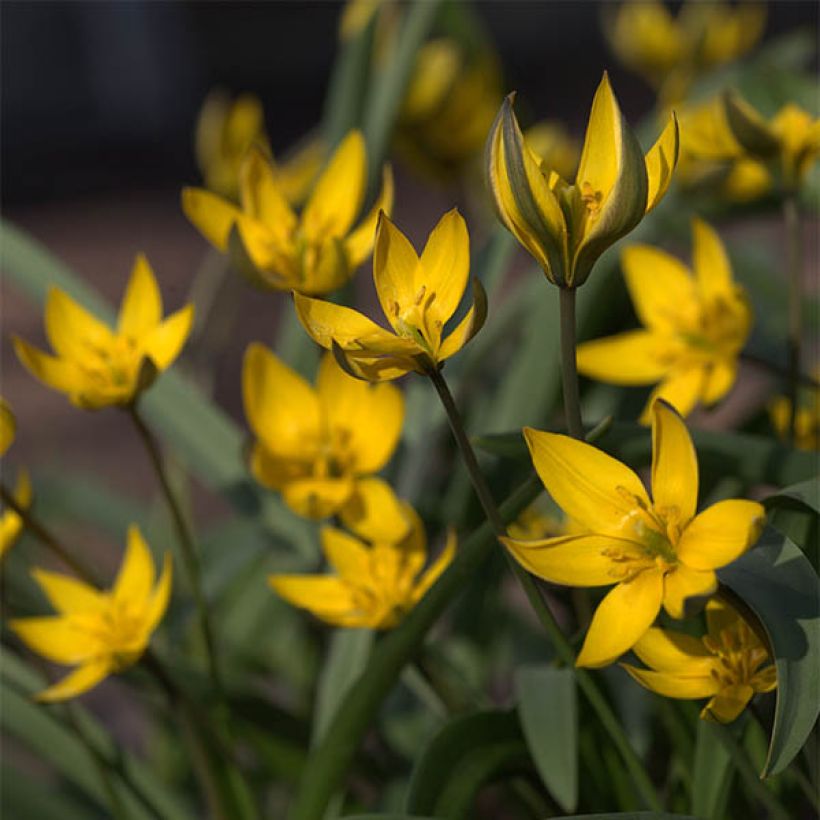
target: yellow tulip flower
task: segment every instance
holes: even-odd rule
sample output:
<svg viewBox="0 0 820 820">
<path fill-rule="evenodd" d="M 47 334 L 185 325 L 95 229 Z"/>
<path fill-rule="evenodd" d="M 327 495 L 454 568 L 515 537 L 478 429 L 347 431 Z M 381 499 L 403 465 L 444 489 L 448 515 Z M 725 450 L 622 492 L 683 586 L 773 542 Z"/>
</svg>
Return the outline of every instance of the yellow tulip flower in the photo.
<svg viewBox="0 0 820 820">
<path fill-rule="evenodd" d="M 94 687 L 107 676 L 121 671 L 136 662 L 147 648 L 150 638 L 166 611 L 171 591 L 172 565 L 170 554 L 166 553 L 160 577 L 156 584 L 153 558 L 137 527 L 133 525 L 129 528 L 126 554 L 112 588 L 104 592 L 72 577 L 39 569 L 32 571 L 34 577 L 58 615 L 15 619 L 8 625 L 32 651 L 57 664 L 77 666 L 68 676 L 36 695 L 38 701 L 53 702 L 75 697 Z"/>
<path fill-rule="evenodd" d="M 232 100 L 222 91 L 217 90 L 208 95 L 199 114 L 195 135 L 195 153 L 207 189 L 234 201 L 239 195 L 240 169 L 245 156 L 252 147 L 258 147 L 267 153 L 278 185 L 287 201 L 294 205 L 304 200 L 320 169 L 324 158 L 324 148 L 319 140 L 312 139 L 296 149 L 284 162 L 275 162 L 270 155 L 270 149 L 265 130 L 264 115 L 261 103 L 255 95 L 245 93 Z"/>
<path fill-rule="evenodd" d="M 707 635 L 700 639 L 680 632 L 652 628 L 634 645 L 633 652 L 651 669 L 643 669 L 627 664 L 621 665 L 642 686 L 665 697 L 684 699 L 711 698 L 701 712 L 702 719 L 726 723 L 734 721 L 741 713 L 755 693 L 771 692 L 777 685 L 776 667 L 771 663 L 767 650 L 747 623 L 732 607 L 722 601 L 713 599 L 706 604 Z"/>
<path fill-rule="evenodd" d="M 383 481 L 369 478 L 386 464 L 398 444 L 404 416 L 404 404 L 401 392 L 392 385 L 369 385 L 345 374 L 330 355 L 323 356 L 314 388 L 260 343 L 249 345 L 245 355 L 242 376 L 245 413 L 256 438 L 250 457 L 250 467 L 255 479 L 265 486 L 280 492 L 286 504 L 299 515 L 316 519 L 339 513 L 348 521 L 371 495 L 383 493 Z"/>
<path fill-rule="evenodd" d="M 0 517 L 0 558 L 1 560 L 22 533 L 23 521 L 17 513 L 10 509 L 4 511 Z M 16 420 L 10 405 L 0 396 L 0 456 L 4 455 L 12 443 L 16 433 Z M 21 469 L 18 473 L 17 480 L 12 494 L 14 499 L 19 506 L 25 509 L 30 506 L 32 499 L 32 487 L 27 470 Z"/>
<path fill-rule="evenodd" d="M 605 73 L 594 98 L 578 170 L 573 184 L 566 183 L 554 169 L 546 168 L 526 143 L 512 109 L 513 95 L 508 96 L 501 108 L 488 137 L 486 155 L 488 180 L 499 218 L 541 266 L 550 282 L 571 289 L 583 284 L 599 256 L 618 239 L 630 232 L 665 195 L 678 157 L 678 128 L 674 113 L 658 140 L 645 157 L 636 138 L 622 115 Z"/>
<path fill-rule="evenodd" d="M 368 544 L 356 537 L 335 528 L 325 527 L 321 530 L 322 550 L 336 575 L 271 575 L 268 580 L 276 593 L 293 605 L 308 610 L 325 622 L 342 627 L 388 629 L 397 625 L 405 614 L 420 600 L 453 559 L 456 546 L 455 534 L 450 530 L 443 552 L 422 572 L 427 557 L 426 536 L 422 522 L 411 506 L 405 503 L 402 507 L 410 523 L 408 534 L 400 541 L 378 540 Z"/>
<path fill-rule="evenodd" d="M 653 623 L 662 606 L 672 618 L 683 618 L 686 598 L 710 595 L 718 588 L 715 570 L 734 561 L 756 541 L 765 518 L 762 505 L 747 500 L 722 500 L 697 515 L 698 477 L 697 457 L 684 422 L 673 408 L 659 399 L 652 408 L 652 443 L 651 499 L 636 472 L 596 448 L 570 437 L 525 428 L 524 432 L 537 473 L 555 502 L 587 532 L 530 541 L 501 538 L 519 563 L 540 578 L 559 584 L 582 587 L 616 585 L 598 605 L 576 665 L 595 668 L 608 664 L 632 647 Z"/>
<path fill-rule="evenodd" d="M 366 158 L 364 138 L 360 132 L 352 131 L 341 143 L 318 178 L 304 208 L 297 217 L 287 200 L 268 158 L 260 149 L 252 149 L 245 155 L 240 174 L 240 207 L 206 190 L 194 188 L 183 188 L 182 207 L 187 217 L 209 242 L 222 252 L 232 251 L 239 259 L 240 270 L 262 287 L 316 294 L 329 293 L 344 284 L 372 252 L 374 231 L 380 210 L 390 211 L 393 200 L 393 179 L 389 167 L 385 165 L 382 191 L 373 208 L 354 230 L 353 224 L 362 207 L 366 182 Z"/>
<path fill-rule="evenodd" d="M 486 298 L 479 282 L 474 280 L 474 305 L 446 337 L 443 328 L 453 316 L 461 300 L 469 278 L 469 238 L 465 222 L 455 208 L 443 216 L 432 232 L 420 257 L 407 239 L 383 213 L 376 232 L 373 272 L 378 298 L 393 332 L 386 330 L 356 310 L 294 293 L 296 311 L 307 332 L 322 347 L 335 350 L 346 367 L 359 378 L 375 381 L 394 379 L 412 371 L 426 373 L 460 350 L 480 329 L 486 317 Z"/>
<path fill-rule="evenodd" d="M 657 248 L 637 245 L 626 248 L 622 256 L 626 281 L 635 309 L 644 327 L 579 345 L 577 353 L 578 370 L 582 374 L 605 382 L 622 385 L 658 384 L 651 396 L 642 417 L 642 423 L 648 423 L 651 405 L 658 396 L 669 402 L 685 417 L 699 401 L 710 406 L 730 390 L 736 379 L 738 357 L 748 337 L 752 322 L 751 309 L 744 290 L 734 282 L 729 261 L 716 231 L 696 218 L 693 222 L 693 274 L 680 261 Z"/>
<path fill-rule="evenodd" d="M 56 355 L 45 353 L 17 336 L 13 340 L 18 358 L 33 375 L 48 386 L 67 395 L 72 404 L 85 409 L 97 409 L 111 405 L 126 406 L 134 402 L 139 393 L 151 385 L 158 374 L 168 368 L 178 356 L 191 330 L 194 312 L 193 305 L 188 305 L 164 319 L 161 295 L 151 267 L 144 255 L 138 255 L 120 308 L 116 330 L 111 328 L 82 307 L 61 290 L 54 288 L 48 292 L 45 309 L 45 325 L 46 335 Z"/>
<path fill-rule="evenodd" d="M 574 176 L 577 170 L 580 153 L 580 147 L 576 140 L 569 134 L 564 124 L 559 121 L 547 120 L 542 120 L 527 129 L 524 134 L 525 142 L 539 159 L 541 167 L 548 173 L 553 170 L 563 179 L 568 179 Z"/>
</svg>

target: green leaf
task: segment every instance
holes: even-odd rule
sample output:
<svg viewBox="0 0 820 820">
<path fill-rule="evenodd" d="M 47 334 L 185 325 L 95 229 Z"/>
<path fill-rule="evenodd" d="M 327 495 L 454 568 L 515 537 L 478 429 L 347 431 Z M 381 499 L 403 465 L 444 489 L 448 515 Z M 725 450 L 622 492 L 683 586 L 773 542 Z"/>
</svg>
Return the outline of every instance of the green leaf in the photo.
<svg viewBox="0 0 820 820">
<path fill-rule="evenodd" d="M 726 816 L 726 810 L 735 769 L 732 757 L 728 749 L 721 742 L 714 724 L 704 720 L 698 720 L 694 764 L 692 792 L 692 810 L 697 816 L 712 820 L 723 820 Z"/>
<path fill-rule="evenodd" d="M 341 820 L 440 820 L 442 819 L 429 816 L 412 815 L 401 813 L 388 813 L 386 814 L 368 814 L 346 815 Z"/>
<path fill-rule="evenodd" d="M 454 820 L 469 817 L 474 798 L 481 786 L 497 777 L 530 770 L 532 763 L 515 712 L 479 712 L 474 714 L 455 718 L 445 725 L 433 739 L 417 760 L 410 781 L 407 803 L 407 811 L 438 815 Z"/>
<path fill-rule="evenodd" d="M 543 666 L 524 666 L 515 671 L 515 684 L 521 728 L 542 781 L 559 805 L 569 814 L 577 809 L 578 795 L 578 725 L 575 675 L 572 669 Z"/>
<path fill-rule="evenodd" d="M 320 676 L 314 714 L 314 721 L 312 741 L 315 746 L 323 739 L 328 727 L 344 698 L 366 666 L 373 644 L 374 634 L 372 630 L 338 628 L 331 637 L 326 660 Z"/>
<path fill-rule="evenodd" d="M 765 629 L 776 665 L 778 682 L 776 707 L 768 754 L 761 778 L 782 772 L 803 746 L 820 712 L 820 584 L 816 573 L 802 551 L 788 539 L 768 529 L 758 545 L 732 564 L 718 572 L 719 580 L 753 611 Z"/>
<path fill-rule="evenodd" d="M 48 781 L 43 778 L 36 778 L 5 762 L 0 769 L 0 816 L 12 818 L 36 818 L 36 820 L 89 820 L 89 806 L 64 790 L 57 792 L 47 788 Z"/>
<path fill-rule="evenodd" d="M 649 811 L 640 811 L 636 812 L 628 812 L 596 814 L 574 815 L 572 820 L 698 820 L 695 816 Z"/>
<path fill-rule="evenodd" d="M 764 505 L 768 511 L 769 524 L 803 549 L 814 566 L 818 566 L 820 550 L 820 538 L 818 516 L 820 512 L 820 481 L 816 478 L 786 488 L 764 500 Z"/>
</svg>

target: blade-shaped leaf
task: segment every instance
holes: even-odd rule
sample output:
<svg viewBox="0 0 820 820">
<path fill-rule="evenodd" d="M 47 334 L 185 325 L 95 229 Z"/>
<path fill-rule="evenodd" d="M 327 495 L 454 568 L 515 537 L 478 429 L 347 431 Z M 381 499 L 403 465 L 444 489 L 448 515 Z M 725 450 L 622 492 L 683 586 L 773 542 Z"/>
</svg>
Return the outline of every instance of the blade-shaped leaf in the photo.
<svg viewBox="0 0 820 820">
<path fill-rule="evenodd" d="M 692 809 L 697 816 L 712 820 L 722 820 L 726 815 L 726 808 L 734 772 L 734 763 L 731 755 L 716 733 L 716 726 L 708 721 L 698 720 L 695 751 L 692 792 Z"/>
</svg>

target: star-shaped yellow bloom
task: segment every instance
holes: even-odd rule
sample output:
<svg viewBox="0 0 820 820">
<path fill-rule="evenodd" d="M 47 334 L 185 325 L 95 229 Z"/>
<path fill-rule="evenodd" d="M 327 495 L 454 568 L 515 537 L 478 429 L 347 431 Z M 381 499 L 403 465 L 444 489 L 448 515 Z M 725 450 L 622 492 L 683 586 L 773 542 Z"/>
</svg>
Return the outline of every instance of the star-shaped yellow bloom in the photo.
<svg viewBox="0 0 820 820">
<path fill-rule="evenodd" d="M 752 312 L 744 290 L 734 282 L 728 257 L 716 231 L 696 218 L 693 223 L 693 273 L 678 260 L 661 250 L 649 246 L 637 245 L 626 248 L 622 257 L 626 281 L 636 312 L 644 328 L 581 344 L 577 352 L 578 371 L 582 374 L 605 382 L 622 385 L 658 384 L 648 402 L 642 418 L 643 423 L 649 423 L 649 412 L 655 398 L 664 398 L 686 417 L 699 401 L 710 406 L 730 390 L 736 379 L 738 357 L 748 337 L 752 323 Z"/>
<path fill-rule="evenodd" d="M 161 295 L 155 278 L 146 258 L 138 255 L 121 305 L 116 330 L 111 328 L 82 307 L 61 290 L 54 288 L 48 292 L 45 309 L 45 325 L 46 335 L 56 355 L 49 355 L 15 336 L 14 345 L 18 358 L 33 375 L 50 387 L 66 394 L 73 405 L 87 409 L 97 409 L 112 405 L 127 406 L 153 382 L 158 373 L 168 368 L 178 356 L 191 330 L 195 310 L 190 304 L 164 319 Z"/>
<path fill-rule="evenodd" d="M 58 614 L 53 616 L 30 617 L 11 620 L 10 627 L 30 649 L 53 663 L 78 667 L 63 679 L 37 695 L 37 700 L 51 702 L 72 698 L 92 688 L 108 675 L 117 673 L 136 662 L 144 652 L 154 631 L 165 613 L 171 592 L 172 563 L 170 554 L 166 552 L 160 577 L 156 582 L 153 558 L 137 527 L 133 525 L 129 528 L 126 554 L 113 586 L 110 591 L 101 591 L 72 577 L 39 569 L 33 571 L 34 578 Z"/>
<path fill-rule="evenodd" d="M 352 535 L 330 527 L 323 528 L 321 533 L 322 547 L 328 562 L 335 571 L 336 575 L 271 575 L 269 581 L 274 590 L 292 605 L 309 610 L 317 617 L 333 625 L 356 628 L 388 629 L 397 625 L 405 614 L 419 601 L 452 560 L 456 546 L 455 534 L 451 531 L 441 555 L 423 571 L 427 559 L 426 534 L 420 518 L 408 504 L 403 503 L 402 508 L 409 524 L 409 533 L 400 540 L 376 540 L 369 544 Z"/>
<path fill-rule="evenodd" d="M 517 560 L 532 573 L 554 583 L 583 587 L 615 585 L 597 608 L 576 664 L 595 668 L 608 664 L 632 647 L 651 626 L 662 606 L 672 618 L 683 618 L 686 598 L 713 594 L 717 586 L 715 570 L 734 561 L 756 541 L 765 516 L 761 504 L 744 500 L 724 500 L 696 515 L 698 488 L 698 459 L 685 425 L 674 409 L 660 399 L 653 404 L 651 499 L 638 476 L 628 467 L 592 446 L 566 436 L 525 428 L 524 432 L 537 473 L 555 502 L 587 532 L 532 541 L 501 539 Z"/>
<path fill-rule="evenodd" d="M 729 723 L 738 717 L 755 693 L 771 692 L 777 687 L 776 667 L 771 664 L 767 650 L 747 623 L 732 607 L 720 600 L 713 599 L 706 604 L 707 635 L 701 639 L 682 633 L 652 627 L 635 645 L 632 650 L 650 669 L 643 669 L 627 664 L 622 665 L 636 681 L 648 689 L 666 697 L 685 699 L 711 698 L 701 712 L 701 719 Z"/>
<path fill-rule="evenodd" d="M 374 251 L 373 274 L 379 301 L 393 332 L 384 329 L 356 310 L 294 293 L 296 310 L 305 329 L 318 344 L 327 349 L 335 349 L 344 363 L 357 377 L 373 381 L 394 379 L 412 371 L 426 373 L 460 350 L 480 329 L 486 317 L 486 298 L 479 282 L 474 279 L 473 304 L 461 321 L 447 334 L 444 327 L 453 317 L 462 299 L 469 277 L 469 238 L 465 222 L 454 208 L 443 216 L 432 232 L 420 257 L 407 239 L 383 213 L 379 220 Z"/>
<path fill-rule="evenodd" d="M 206 188 L 231 200 L 236 200 L 239 194 L 240 169 L 245 156 L 252 147 L 259 147 L 268 155 L 276 181 L 286 200 L 293 204 L 303 201 L 321 168 L 324 157 L 324 149 L 319 140 L 311 139 L 298 148 L 282 163 L 273 160 L 265 131 L 264 114 L 261 103 L 255 95 L 245 93 L 232 100 L 222 91 L 216 90 L 209 94 L 203 105 L 197 122 L 195 144 L 196 156 Z"/>
<path fill-rule="evenodd" d="M 635 228 L 647 212 L 654 208 L 666 193 L 678 158 L 678 126 L 674 115 L 646 157 L 622 114 L 605 73 L 594 97 L 578 170 L 573 185 L 564 181 L 554 169 L 543 167 L 541 160 L 526 143 L 512 109 L 513 95 L 506 97 L 488 137 L 486 152 L 487 178 L 499 218 L 541 266 L 550 281 L 562 287 L 577 287 L 585 281 L 595 262 L 608 247 Z"/>
<path fill-rule="evenodd" d="M 292 290 L 312 294 L 324 294 L 335 290 L 348 281 L 357 268 L 371 254 L 375 227 L 380 210 L 391 211 L 393 199 L 393 179 L 389 167 L 385 166 L 382 191 L 373 208 L 354 230 L 353 225 L 362 208 L 366 183 L 366 155 L 364 139 L 360 132 L 352 131 L 341 143 L 318 178 L 303 210 L 297 215 L 287 200 L 268 157 L 259 149 L 250 150 L 243 161 L 240 176 L 240 206 L 236 205 L 206 190 L 186 187 L 182 194 L 182 206 L 186 215 L 208 241 L 222 252 L 232 251 L 237 257 L 240 269 L 261 286 L 281 290 Z"/>
<path fill-rule="evenodd" d="M 10 509 L 4 510 L 0 518 L 0 558 L 1 560 L 18 538 L 23 529 L 23 521 L 17 513 Z M 16 432 L 16 418 L 8 403 L 0 396 L 0 456 L 4 456 L 14 439 Z M 24 509 L 30 506 L 32 499 L 32 487 L 27 470 L 21 469 L 18 473 L 17 479 L 13 492 L 14 501 Z"/>
<path fill-rule="evenodd" d="M 287 505 L 303 517 L 320 518 L 339 513 L 348 521 L 362 504 L 362 497 L 381 492 L 382 480 L 368 478 L 386 465 L 398 443 L 404 418 L 404 402 L 401 392 L 392 385 L 371 385 L 346 375 L 328 353 L 322 359 L 314 388 L 261 344 L 254 343 L 246 351 L 243 368 L 243 396 L 246 415 L 256 438 L 250 457 L 251 472 L 260 483 L 281 493 Z"/>
</svg>

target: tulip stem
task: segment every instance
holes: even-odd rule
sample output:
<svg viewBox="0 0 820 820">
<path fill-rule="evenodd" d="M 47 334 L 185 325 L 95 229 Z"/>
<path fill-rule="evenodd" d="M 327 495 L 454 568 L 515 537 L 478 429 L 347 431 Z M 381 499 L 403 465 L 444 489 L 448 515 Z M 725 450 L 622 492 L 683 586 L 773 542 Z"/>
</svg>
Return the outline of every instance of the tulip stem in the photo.
<svg viewBox="0 0 820 820">
<path fill-rule="evenodd" d="M 584 434 L 580 406 L 579 390 L 576 357 L 576 288 L 560 287 L 559 291 L 560 305 L 560 341 L 562 384 L 566 425 L 569 433 L 573 438 L 584 440 Z"/>
<path fill-rule="evenodd" d="M 214 635 L 202 586 L 201 573 L 194 540 L 171 485 L 158 444 L 139 413 L 133 404 L 129 409 L 129 414 L 148 453 L 173 520 L 180 549 L 178 553 L 185 568 L 191 590 L 193 595 L 204 640 L 209 672 L 215 692 L 223 699 L 223 688 L 216 657 Z"/>
<path fill-rule="evenodd" d="M 591 675 L 584 670 L 575 668 L 575 675 L 581 689 L 622 757 L 642 798 L 651 810 L 660 811 L 662 807 L 652 782 L 608 702 L 599 691 Z M 451 392 L 440 370 L 434 368 L 429 374 L 446 412 L 450 426 L 475 490 L 489 523 L 497 536 L 505 536 L 507 531 L 502 518 L 479 466 Z M 544 598 L 535 578 L 515 561 L 505 549 L 506 557 L 529 602 L 551 640 L 558 655 L 569 667 L 575 667 L 575 654 Z M 577 378 L 574 373 L 574 290 L 571 299 L 573 371 L 577 412 Z M 562 321 L 564 315 L 562 299 Z"/>
<path fill-rule="evenodd" d="M 82 561 L 71 554 L 52 533 L 33 516 L 29 510 L 21 506 L 16 500 L 12 492 L 4 485 L 0 484 L 0 497 L 5 506 L 18 515 L 27 529 L 45 546 L 66 565 L 72 569 L 78 576 L 91 585 L 100 588 L 101 584 L 93 571 Z"/>
<path fill-rule="evenodd" d="M 783 213 L 786 237 L 788 276 L 788 396 L 790 404 L 787 432 L 789 443 L 794 444 L 800 377 L 801 349 L 802 341 L 802 270 L 800 224 L 796 194 L 792 191 L 786 193 L 783 203 Z"/>
</svg>

